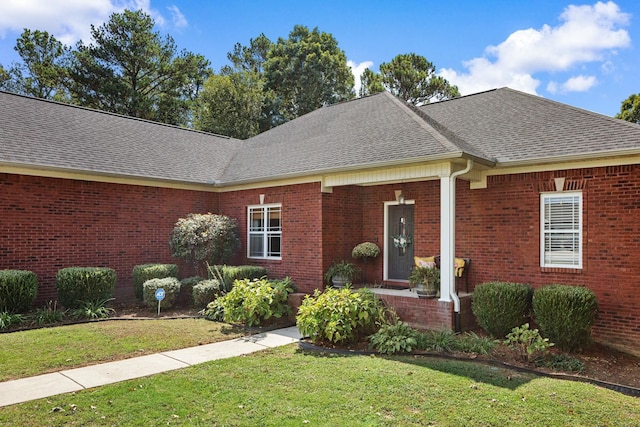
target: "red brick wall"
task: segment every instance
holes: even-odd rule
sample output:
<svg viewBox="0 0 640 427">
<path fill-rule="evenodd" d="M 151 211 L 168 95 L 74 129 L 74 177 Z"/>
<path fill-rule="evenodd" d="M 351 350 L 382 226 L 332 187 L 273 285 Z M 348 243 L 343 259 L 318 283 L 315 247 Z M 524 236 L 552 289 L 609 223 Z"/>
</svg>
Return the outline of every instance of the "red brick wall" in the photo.
<svg viewBox="0 0 640 427">
<path fill-rule="evenodd" d="M 535 288 L 556 283 L 589 287 L 595 292 L 599 306 L 599 314 L 594 331 L 597 340 L 636 352 L 640 343 L 640 240 L 640 165 L 586 169 L 557 172 L 534 173 L 489 177 L 487 189 L 470 190 L 467 182 L 458 181 L 457 216 L 457 252 L 472 259 L 470 274 L 471 284 L 495 280 L 529 283 Z M 582 270 L 540 268 L 540 192 L 552 190 L 553 178 L 566 177 L 565 188 L 583 188 L 583 266 Z"/>
<path fill-rule="evenodd" d="M 415 200 L 415 254 L 428 256 L 439 253 L 439 181 L 366 187 L 336 187 L 332 193 L 321 193 L 318 183 L 214 194 L 201 192 L 0 174 L 0 268 L 28 269 L 38 274 L 40 282 L 39 302 L 55 298 L 54 276 L 58 269 L 71 266 L 108 266 L 116 269 L 118 276 L 117 297 L 123 299 L 132 298 L 131 273 L 133 265 L 150 262 L 175 262 L 168 250 L 168 237 L 177 219 L 191 212 L 215 212 L 237 218 L 242 238 L 242 250 L 235 263 L 246 263 L 246 206 L 259 204 L 259 194 L 265 194 L 265 203 L 283 203 L 283 259 L 279 261 L 250 260 L 252 264 L 265 265 L 273 277 L 291 276 L 303 293 L 322 287 L 322 274 L 333 260 L 349 260 L 352 247 L 364 240 L 375 241 L 382 249 L 384 202 L 395 200 L 394 190 L 401 189 L 408 200 Z M 556 283 L 586 286 L 595 291 L 601 311 L 595 329 L 596 339 L 631 350 L 640 344 L 640 285 L 640 165 L 489 177 L 487 189 L 470 190 L 467 181 L 457 181 L 457 255 L 471 258 L 470 286 L 492 280 L 524 282 L 536 287 Z M 582 189 L 584 200 L 584 265 L 581 270 L 541 269 L 539 265 L 540 192 L 550 190 L 555 177 L 565 177 L 569 186 Z M 382 255 L 367 267 L 367 281 L 382 281 Z M 181 265 L 183 276 L 190 275 L 187 266 Z"/>
<path fill-rule="evenodd" d="M 401 319 L 413 327 L 421 329 L 439 330 L 442 329 L 454 329 L 453 303 L 449 302 L 442 302 L 437 299 L 413 298 L 392 295 L 380 294 L 378 296 L 384 303 L 386 307 L 392 307 Z"/>
<path fill-rule="evenodd" d="M 23 269 L 35 272 L 39 279 L 37 304 L 56 299 L 55 276 L 58 269 L 74 266 L 103 266 L 116 269 L 118 279 L 115 295 L 120 302 L 133 300 L 131 277 L 133 266 L 145 263 L 176 263 L 169 250 L 168 241 L 170 233 L 177 219 L 191 212 L 216 212 L 218 195 L 211 193 L 80 181 L 76 180 L 43 178 L 0 173 L 0 269 Z M 191 274 L 189 266 L 179 263 L 183 277 Z"/>
<path fill-rule="evenodd" d="M 260 265 L 266 267 L 270 277 L 279 278 L 290 276 L 294 281 L 300 292 L 310 293 L 322 286 L 322 259 L 323 255 L 322 234 L 322 216 L 320 183 L 307 184 L 220 193 L 220 213 L 236 219 L 241 233 L 241 252 L 234 262 L 238 264 Z M 264 204 L 282 203 L 282 260 L 269 260 L 247 259 L 247 206 L 260 204 L 260 193 L 265 195 Z"/>
<path fill-rule="evenodd" d="M 346 261 L 356 263 L 351 256 L 351 251 L 355 246 L 363 241 L 362 219 L 363 211 L 361 191 L 360 187 L 349 186 L 345 187 L 335 187 L 332 193 L 322 193 L 322 231 L 325 238 L 323 242 L 323 273 L 334 262 Z"/>
</svg>

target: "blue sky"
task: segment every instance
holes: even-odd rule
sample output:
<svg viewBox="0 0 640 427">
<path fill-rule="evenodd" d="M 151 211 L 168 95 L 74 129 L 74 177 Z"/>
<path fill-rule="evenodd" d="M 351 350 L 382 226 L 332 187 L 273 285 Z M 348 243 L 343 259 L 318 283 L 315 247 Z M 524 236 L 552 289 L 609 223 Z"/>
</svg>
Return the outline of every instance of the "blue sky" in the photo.
<svg viewBox="0 0 640 427">
<path fill-rule="evenodd" d="M 506 86 L 610 116 L 618 112 L 622 101 L 631 94 L 640 92 L 640 2 L 636 0 L 617 0 L 613 2 L 542 0 L 530 1 L 498 0 L 442 2 L 423 0 L 368 1 L 328 0 L 269 1 L 119 0 L 0 0 L 0 63 L 6 67 L 19 58 L 12 49 L 23 28 L 46 30 L 68 45 L 80 40 L 89 41 L 90 24 L 98 25 L 108 19 L 110 13 L 142 8 L 156 19 L 158 32 L 172 36 L 180 48 L 204 55 L 216 70 L 227 63 L 226 54 L 238 42 L 245 45 L 262 32 L 274 42 L 279 37 L 286 38 L 296 23 L 333 34 L 357 75 L 367 66 L 377 71 L 379 63 L 388 62 L 397 54 L 415 52 L 435 64 L 439 73 L 458 86 L 463 95 L 493 88 Z"/>
</svg>

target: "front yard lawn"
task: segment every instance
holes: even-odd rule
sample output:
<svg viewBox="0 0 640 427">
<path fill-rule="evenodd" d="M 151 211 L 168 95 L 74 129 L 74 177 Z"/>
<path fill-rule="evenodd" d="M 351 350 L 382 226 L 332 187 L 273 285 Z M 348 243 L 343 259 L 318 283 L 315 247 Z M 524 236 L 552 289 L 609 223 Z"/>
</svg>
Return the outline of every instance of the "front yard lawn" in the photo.
<svg viewBox="0 0 640 427">
<path fill-rule="evenodd" d="M 115 425 L 138 426 L 161 425 L 228 426 L 337 426 L 500 425 L 552 426 L 569 425 L 634 426 L 640 424 L 640 400 L 588 384 L 551 379 L 475 363 L 414 356 L 340 356 L 303 353 L 295 344 L 245 356 L 212 362 L 168 373 L 11 406 L 0 409 L 0 425 L 40 426 L 45 425 Z"/>
<path fill-rule="evenodd" d="M 225 324 L 199 319 L 155 319 L 151 320 L 115 320 L 63 326 L 0 334 L 0 381 L 4 381 L 93 364 L 216 342 L 235 338 L 243 335 L 243 328 L 235 328 Z"/>
</svg>

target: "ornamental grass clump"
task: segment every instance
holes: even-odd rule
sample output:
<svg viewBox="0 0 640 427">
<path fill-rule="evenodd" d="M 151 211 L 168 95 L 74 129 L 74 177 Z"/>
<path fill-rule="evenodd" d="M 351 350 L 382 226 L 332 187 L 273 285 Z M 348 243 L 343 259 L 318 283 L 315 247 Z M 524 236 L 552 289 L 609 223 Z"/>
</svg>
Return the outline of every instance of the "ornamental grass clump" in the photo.
<svg viewBox="0 0 640 427">
<path fill-rule="evenodd" d="M 472 301 L 472 311 L 480 327 L 493 337 L 500 339 L 504 338 L 513 328 L 518 327 L 526 322 L 531 310 L 531 303 L 533 291 L 529 285 L 516 283 L 500 282 L 489 282 L 478 285 L 474 290 Z"/>
<path fill-rule="evenodd" d="M 297 326 L 302 335 L 308 337 L 315 343 L 329 342 L 339 344 L 346 344 L 355 342 L 377 331 L 385 322 L 385 309 L 380 301 L 371 290 L 366 288 L 355 290 L 347 287 L 342 289 L 329 288 L 322 292 L 316 290 L 312 296 L 306 295 L 298 311 L 297 320 Z"/>
<path fill-rule="evenodd" d="M 543 335 L 551 340 L 561 349 L 565 351 L 574 351 L 585 347 L 591 343 L 591 330 L 597 315 L 598 306 L 594 292 L 589 289 L 582 287 L 563 285 L 551 285 L 537 289 L 533 294 L 533 309 L 536 321 Z"/>
<path fill-rule="evenodd" d="M 38 286 L 38 280 L 36 274 L 30 271 L 18 270 L 0 270 L 0 312 L 4 312 L 12 314 L 24 312 L 30 309 L 35 299 Z"/>
</svg>

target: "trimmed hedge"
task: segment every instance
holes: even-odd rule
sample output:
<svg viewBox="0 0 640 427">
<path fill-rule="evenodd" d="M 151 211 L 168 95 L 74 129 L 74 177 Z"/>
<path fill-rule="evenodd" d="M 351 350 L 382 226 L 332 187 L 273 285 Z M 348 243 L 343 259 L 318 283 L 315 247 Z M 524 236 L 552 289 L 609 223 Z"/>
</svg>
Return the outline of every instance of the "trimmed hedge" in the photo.
<svg viewBox="0 0 640 427">
<path fill-rule="evenodd" d="M 157 278 L 178 277 L 178 266 L 175 264 L 145 264 L 134 266 L 132 275 L 135 297 L 141 300 L 143 299 L 143 284 L 148 280 Z"/>
<path fill-rule="evenodd" d="M 598 306 L 594 292 L 589 289 L 583 287 L 563 285 L 551 285 L 536 289 L 533 295 L 533 308 L 536 322 L 539 326 L 544 336 L 548 338 L 564 351 L 574 351 L 584 347 L 591 343 L 591 330 L 596 318 Z"/>
<path fill-rule="evenodd" d="M 222 284 L 224 292 L 229 292 L 233 287 L 235 281 L 247 279 L 251 280 L 265 278 L 267 277 L 267 272 L 266 268 L 257 266 L 247 265 L 236 266 L 218 265 L 217 266 L 209 268 L 211 277 L 218 279 L 218 271 L 222 276 Z"/>
<path fill-rule="evenodd" d="M 191 306 L 193 303 L 193 288 L 199 283 L 205 280 L 205 279 L 199 276 L 193 276 L 181 280 L 180 283 L 181 284 L 179 297 L 178 300 L 179 305 L 186 306 Z"/>
<path fill-rule="evenodd" d="M 7 312 L 13 314 L 29 311 L 36 297 L 38 285 L 38 278 L 34 272 L 22 270 L 0 270 L 0 312 Z"/>
<path fill-rule="evenodd" d="M 58 292 L 58 301 L 66 308 L 73 309 L 82 307 L 82 303 L 103 301 L 111 298 L 116 285 L 117 277 L 115 270 L 104 267 L 71 267 L 58 270 L 56 277 L 56 284 Z"/>
<path fill-rule="evenodd" d="M 472 311 L 479 325 L 488 333 L 496 338 L 504 338 L 514 327 L 518 327 L 526 323 L 531 310 L 531 305 L 533 290 L 529 285 L 516 283 L 502 282 L 488 282 L 478 285 L 474 290 L 472 300 Z"/>
<path fill-rule="evenodd" d="M 143 285 L 143 300 L 145 304 L 151 308 L 157 308 L 158 304 L 158 301 L 155 296 L 156 290 L 162 288 L 165 292 L 165 297 L 160 303 L 160 308 L 169 308 L 174 306 L 178 298 L 180 290 L 180 281 L 174 277 L 167 277 L 165 278 L 156 278 L 147 280 Z"/>
<path fill-rule="evenodd" d="M 197 285 L 193 286 L 193 290 L 192 295 L 194 305 L 200 307 L 204 307 L 211 302 L 215 300 L 217 296 L 221 293 L 221 286 L 219 281 L 215 279 L 200 281 Z"/>
</svg>

